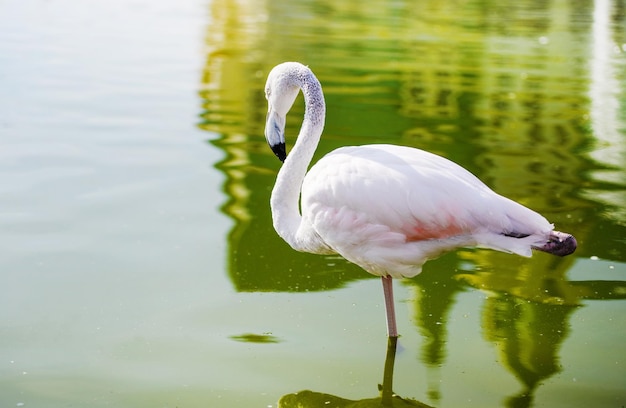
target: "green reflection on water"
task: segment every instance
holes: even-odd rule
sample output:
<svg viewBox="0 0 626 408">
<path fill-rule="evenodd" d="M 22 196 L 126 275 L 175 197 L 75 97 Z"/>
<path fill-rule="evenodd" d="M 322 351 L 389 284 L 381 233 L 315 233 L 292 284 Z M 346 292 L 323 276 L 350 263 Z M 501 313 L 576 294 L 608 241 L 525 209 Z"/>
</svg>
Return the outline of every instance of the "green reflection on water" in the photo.
<svg viewBox="0 0 626 408">
<path fill-rule="evenodd" d="M 485 250 L 461 250 L 426 264 L 423 274 L 404 283 L 413 289 L 417 329 L 425 339 L 421 359 L 434 372 L 446 361 L 448 314 L 461 292 L 478 289 L 492 293 L 484 307 L 481 323 L 485 339 L 497 348 L 502 364 L 522 383 L 522 390 L 505 401 L 506 406 L 529 406 L 538 385 L 560 371 L 559 351 L 570 330 L 568 321 L 584 300 L 625 299 L 624 281 L 569 281 L 566 274 L 578 257 L 595 257 L 626 262 L 625 172 L 626 78 L 623 53 L 610 53 L 611 44 L 625 44 L 624 10 L 591 3 L 549 2 L 371 2 L 364 8 L 361 2 L 270 2 L 265 5 L 218 1 L 212 4 L 213 21 L 207 33 L 208 53 L 201 93 L 203 100 L 202 128 L 219 134 L 212 142 L 224 151 L 226 157 L 217 166 L 226 176 L 224 189 L 229 199 L 222 208 L 235 222 L 229 237 L 229 275 L 237 291 L 316 291 L 340 287 L 353 280 L 371 278 L 357 267 L 337 257 L 318 256 L 293 252 L 272 230 L 268 197 L 280 164 L 266 146 L 263 135 L 266 104 L 262 93 L 266 75 L 276 63 L 295 59 L 311 66 L 323 85 L 327 102 L 327 123 L 315 158 L 340 146 L 383 142 L 414 146 L 443 155 L 471 170 L 498 192 L 544 214 L 560 229 L 575 234 L 580 248 L 574 256 L 561 259 L 538 253 L 531 260 Z M 288 116 L 287 143 L 293 143 L 304 111 L 300 100 Z M 440 392 L 434 379 L 429 388 L 429 397 L 437 403 Z"/>
<path fill-rule="evenodd" d="M 251 343 L 278 343 L 280 340 L 274 336 L 266 333 L 262 334 L 247 333 L 242 335 L 231 336 L 230 338 L 237 341 Z"/>
<path fill-rule="evenodd" d="M 202 92 L 205 110 L 201 127 L 220 134 L 213 143 L 223 149 L 227 157 L 217 165 L 228 177 L 224 187 L 229 198 L 223 210 L 237 222 L 230 235 L 230 273 L 235 286 L 242 291 L 270 290 L 297 291 L 327 289 L 359 277 L 361 272 L 338 259 L 291 252 L 272 230 L 268 207 L 269 195 L 279 164 L 267 148 L 262 135 L 266 108 L 263 91 L 266 74 L 275 63 L 285 60 L 299 60 L 311 65 L 323 84 L 328 104 L 327 125 L 316 157 L 342 145 L 384 142 L 414 146 L 446 156 L 474 172 L 497 191 L 543 213 L 562 230 L 573 232 L 581 244 L 579 253 L 624 261 L 624 241 L 614 237 L 624 236 L 623 220 L 605 216 L 621 203 L 608 204 L 590 200 L 584 190 L 623 191 L 625 183 L 594 183 L 591 174 L 611 164 L 591 161 L 588 152 L 596 142 L 588 90 L 594 80 L 589 70 L 593 23 L 591 5 L 547 4 L 536 10 L 536 3 L 502 7 L 496 2 L 470 2 L 459 8 L 432 3 L 384 5 L 367 8 L 322 2 L 280 4 L 247 8 L 224 0 L 213 4 L 214 23 L 210 25 L 207 40 L 209 49 Z M 520 260 L 514 257 L 501 257 L 482 251 L 473 255 L 472 263 L 488 262 L 496 257 L 499 266 L 510 264 L 517 270 Z M 304 109 L 298 102 L 289 116 L 287 133 L 292 144 Z M 541 260 L 542 265 L 564 272 L 571 260 Z M 606 237 L 598 244 L 598 232 Z"/>
</svg>

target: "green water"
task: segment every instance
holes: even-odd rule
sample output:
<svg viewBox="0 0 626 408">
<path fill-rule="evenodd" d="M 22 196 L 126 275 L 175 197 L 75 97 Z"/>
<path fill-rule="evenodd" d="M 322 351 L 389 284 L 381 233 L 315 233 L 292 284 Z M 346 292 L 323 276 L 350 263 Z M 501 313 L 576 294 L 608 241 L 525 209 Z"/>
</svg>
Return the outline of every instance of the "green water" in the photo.
<svg viewBox="0 0 626 408">
<path fill-rule="evenodd" d="M 0 6 L 0 406 L 319 407 L 380 406 L 379 383 L 401 396 L 393 406 L 482 407 L 620 407 L 626 405 L 626 171 L 626 20 L 624 2 L 408 2 L 122 1 L 99 2 L 10 0 Z M 267 74 L 276 63 L 295 59 L 310 66 L 323 84 L 328 111 L 325 131 L 316 158 L 339 146 L 382 142 L 415 146 L 448 157 L 472 171 L 495 190 L 544 214 L 558 229 L 575 234 L 580 246 L 574 255 L 559 259 L 540 252 L 529 259 L 485 250 L 461 249 L 426 264 L 418 278 L 394 282 L 400 337 L 394 359 L 388 356 L 381 282 L 340 258 L 295 253 L 272 230 L 268 198 L 280 164 L 262 138 L 267 106 L 262 92 Z M 292 145 L 304 111 L 300 97 L 288 118 L 288 145 Z"/>
</svg>

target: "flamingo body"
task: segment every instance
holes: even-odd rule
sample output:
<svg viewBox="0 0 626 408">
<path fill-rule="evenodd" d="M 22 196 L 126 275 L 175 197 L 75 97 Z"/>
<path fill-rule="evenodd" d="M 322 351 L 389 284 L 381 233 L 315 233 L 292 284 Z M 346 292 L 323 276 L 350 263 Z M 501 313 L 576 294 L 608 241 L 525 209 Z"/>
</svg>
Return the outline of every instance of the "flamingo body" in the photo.
<svg viewBox="0 0 626 408">
<path fill-rule="evenodd" d="M 321 85 L 310 69 L 299 63 L 289 62 L 276 66 L 269 74 L 265 89 L 268 107 L 265 135 L 272 150 L 284 163 L 279 172 L 270 200 L 274 227 L 280 236 L 296 250 L 320 254 L 337 253 L 372 274 L 382 277 L 387 313 L 388 333 L 390 337 L 397 337 L 391 278 L 412 277 L 419 273 L 424 262 L 446 251 L 465 246 L 479 246 L 530 257 L 534 248 L 561 256 L 572 253 L 577 246 L 573 236 L 553 230 L 553 226 L 543 216 L 494 192 L 468 171 L 448 159 L 414 148 L 383 144 L 339 148 L 326 155 L 307 171 L 323 130 L 326 109 Z M 284 131 L 286 115 L 300 90 L 304 93 L 305 111 L 302 127 L 290 154 L 286 154 Z"/>
<path fill-rule="evenodd" d="M 469 172 L 453 162 L 441 157 L 418 149 L 392 145 L 368 145 L 337 149 L 320 159 L 307 173 L 302 185 L 301 195 L 302 229 L 312 235 L 302 240 L 319 244 L 318 248 L 308 248 L 308 252 L 325 253 L 330 249 L 374 275 L 398 277 L 413 277 L 419 273 L 424 262 L 448 250 L 465 246 L 480 246 L 527 256 L 531 256 L 531 248 L 546 242 L 553 227 L 544 217 L 517 203 L 495 193 Z"/>
</svg>

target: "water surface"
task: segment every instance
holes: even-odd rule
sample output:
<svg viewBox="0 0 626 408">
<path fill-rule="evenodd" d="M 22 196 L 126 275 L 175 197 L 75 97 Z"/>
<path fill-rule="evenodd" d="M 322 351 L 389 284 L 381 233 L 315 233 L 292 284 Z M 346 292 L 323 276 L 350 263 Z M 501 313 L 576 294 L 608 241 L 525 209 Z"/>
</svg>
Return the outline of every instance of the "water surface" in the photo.
<svg viewBox="0 0 626 408">
<path fill-rule="evenodd" d="M 70 0 L 11 2 L 0 5 L 0 243 L 0 400 L 3 406 L 221 406 L 232 407 L 349 406 L 358 400 L 377 405 L 385 367 L 387 347 L 380 281 L 340 258 L 295 253 L 272 231 L 268 198 L 280 164 L 266 146 L 262 133 L 266 109 L 263 88 L 268 71 L 279 62 L 296 59 L 310 66 L 322 81 L 329 115 L 316 158 L 338 146 L 379 142 L 409 145 L 437 153 L 462 164 L 499 192 L 543 213 L 557 228 L 576 235 L 580 248 L 570 257 L 556 258 L 540 253 L 530 259 L 484 250 L 461 249 L 426 264 L 422 275 L 395 284 L 400 338 L 394 361 L 393 390 L 407 401 L 441 407 L 530 406 L 573 407 L 626 405 L 626 375 L 623 339 L 626 335 L 626 172 L 626 20 L 623 2 L 402 2 L 255 2 L 211 1 L 156 2 L 115 0 L 89 5 Z M 300 98 L 288 118 L 288 145 L 294 142 L 304 109 Z"/>
</svg>

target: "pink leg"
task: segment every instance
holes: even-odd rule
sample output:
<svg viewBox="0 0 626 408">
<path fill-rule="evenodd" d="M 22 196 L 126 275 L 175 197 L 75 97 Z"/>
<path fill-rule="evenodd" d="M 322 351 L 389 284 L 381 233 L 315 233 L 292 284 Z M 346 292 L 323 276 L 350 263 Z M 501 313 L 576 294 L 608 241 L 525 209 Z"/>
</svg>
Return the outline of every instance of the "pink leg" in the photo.
<svg viewBox="0 0 626 408">
<path fill-rule="evenodd" d="M 382 280 L 385 302 L 386 311 L 387 329 L 388 336 L 393 338 L 398 337 L 397 330 L 395 315 L 395 311 L 393 295 L 393 282 L 391 276 L 383 276 Z"/>
</svg>

